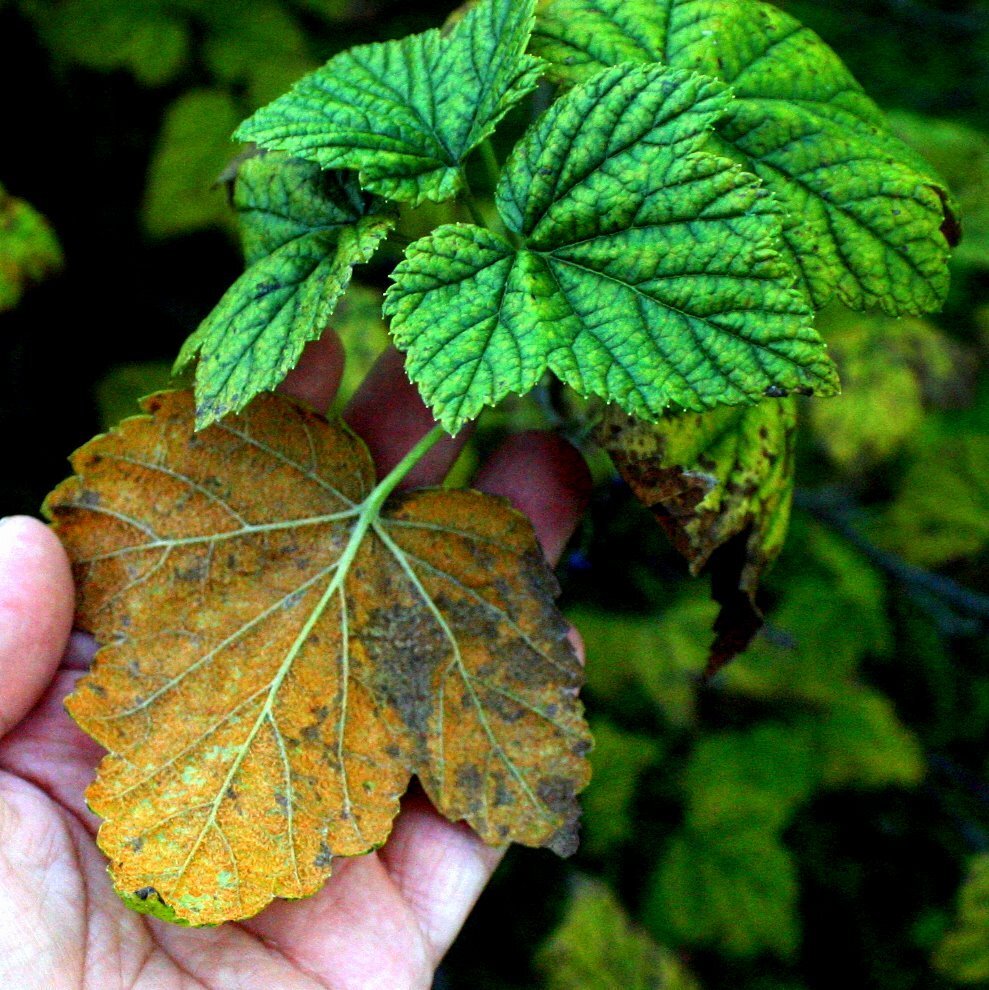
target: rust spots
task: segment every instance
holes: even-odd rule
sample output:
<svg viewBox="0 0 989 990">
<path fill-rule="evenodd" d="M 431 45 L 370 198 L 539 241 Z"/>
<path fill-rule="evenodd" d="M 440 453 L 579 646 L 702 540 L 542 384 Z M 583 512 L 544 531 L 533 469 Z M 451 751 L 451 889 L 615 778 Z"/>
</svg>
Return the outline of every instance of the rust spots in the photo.
<svg viewBox="0 0 989 990">
<path fill-rule="evenodd" d="M 81 592 L 79 620 L 102 646 L 92 669 L 66 704 L 80 725 L 110 751 L 87 798 L 104 823 L 98 837 L 120 891 L 151 890 L 183 921 L 200 926 L 253 915 L 276 897 L 302 897 L 321 888 L 336 857 L 363 855 L 386 842 L 403 793 L 414 773 L 437 808 L 452 820 L 467 820 L 489 844 L 511 841 L 569 851 L 576 840 L 577 795 L 587 783 L 590 739 L 576 691 L 583 676 L 554 600 L 559 590 L 528 521 L 502 501 L 473 492 L 425 491 L 396 498 L 357 543 L 354 516 L 340 516 L 367 499 L 375 472 L 366 449 L 353 434 L 276 395 L 261 396 L 241 415 L 195 435 L 192 394 L 175 391 L 154 397 L 144 406 L 152 416 L 128 421 L 76 454 L 76 475 L 49 497 L 48 511 L 77 566 Z M 167 472 L 133 471 L 134 461 L 155 462 Z"/>
</svg>

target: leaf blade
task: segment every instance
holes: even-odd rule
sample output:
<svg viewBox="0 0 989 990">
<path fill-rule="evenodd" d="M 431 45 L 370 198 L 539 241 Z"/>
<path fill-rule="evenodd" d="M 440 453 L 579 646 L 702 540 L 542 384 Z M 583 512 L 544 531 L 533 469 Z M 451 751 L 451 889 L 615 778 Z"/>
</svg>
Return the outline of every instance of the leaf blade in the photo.
<svg viewBox="0 0 989 990">
<path fill-rule="evenodd" d="M 774 208 L 757 183 L 726 160 L 699 152 L 729 96 L 721 84 L 689 73 L 654 66 L 624 67 L 605 71 L 563 97 L 541 119 L 509 160 L 497 193 L 498 207 L 509 229 L 524 239 L 520 248 L 478 228 L 444 228 L 414 244 L 395 273 L 385 302 L 398 346 L 409 353 L 409 370 L 446 428 L 452 431 L 510 392 L 527 390 L 548 369 L 583 394 L 597 394 L 644 418 L 657 419 L 671 403 L 695 410 L 756 401 L 768 390 L 795 389 L 832 393 L 837 379 L 801 295 L 789 286 L 793 276 L 773 246 L 781 228 Z M 486 370 L 480 381 L 471 373 L 454 388 L 447 376 L 455 363 Z"/>
<path fill-rule="evenodd" d="M 318 163 L 322 167 L 359 170 L 363 187 L 384 196 L 418 205 L 427 200 L 439 202 L 454 197 L 464 185 L 461 170 L 466 157 L 488 136 L 509 109 L 536 86 L 542 63 L 525 52 L 534 19 L 535 0 L 485 0 L 461 19 L 446 38 L 436 29 L 398 41 L 356 47 L 330 60 L 324 67 L 301 80 L 292 91 L 256 113 L 237 131 L 238 138 Z"/>
<path fill-rule="evenodd" d="M 708 673 L 716 672 L 747 647 L 763 623 L 757 598 L 760 582 L 781 551 L 786 538 L 794 489 L 794 449 L 796 433 L 796 409 L 793 400 L 766 400 L 754 406 L 729 408 L 699 415 L 672 416 L 653 425 L 609 409 L 599 429 L 599 440 L 634 493 L 651 511 L 696 576 L 707 569 L 712 575 L 712 593 L 723 608 L 714 627 L 719 636 L 712 648 Z"/>
<path fill-rule="evenodd" d="M 665 0 L 660 5 L 646 0 L 554 0 L 541 12 L 532 47 L 552 64 L 556 77 L 572 82 L 616 61 L 661 62 L 710 74 L 728 82 L 737 96 L 718 131 L 725 152 L 759 176 L 782 204 L 787 217 L 784 233 L 789 257 L 815 307 L 821 308 L 834 294 L 851 307 L 880 306 L 891 314 L 925 312 L 941 308 L 948 288 L 947 256 L 954 238 L 949 194 L 934 172 L 892 134 L 879 111 L 836 56 L 814 33 L 771 5 L 751 0 Z"/>
<path fill-rule="evenodd" d="M 276 387 L 297 363 L 305 344 L 321 335 L 351 280 L 353 267 L 369 260 L 395 223 L 395 214 L 376 199 L 363 197 L 353 179 L 320 171 L 317 166 L 272 155 L 250 158 L 241 164 L 235 190 L 235 204 L 241 215 L 247 270 L 225 294 L 218 305 L 185 344 L 175 366 L 179 371 L 199 355 L 197 373 L 198 425 L 201 429 L 245 407 L 255 395 Z"/>
<path fill-rule="evenodd" d="M 473 823 L 487 842 L 521 841 L 572 852 L 576 793 L 586 784 L 588 736 L 575 695 L 581 672 L 552 601 L 557 589 L 527 521 L 504 503 L 476 493 L 425 492 L 402 497 L 368 530 L 361 512 L 375 481 L 370 456 L 354 434 L 276 395 L 261 396 L 244 414 L 195 435 L 192 394 L 180 391 L 148 400 L 149 417 L 133 419 L 83 448 L 73 460 L 78 473 L 48 498 L 47 510 L 72 555 L 81 591 L 80 621 L 102 644 L 93 669 L 66 704 L 82 727 L 109 750 L 87 799 L 104 821 L 99 837 L 121 895 L 170 920 L 202 925 L 251 916 L 275 898 L 314 894 L 330 874 L 333 857 L 365 854 L 385 842 L 411 774 L 418 773 L 440 810 Z M 510 772 L 534 793 L 540 805 L 524 806 L 523 788 L 505 786 Z M 503 759 L 480 727 L 484 719 L 495 728 Z"/>
</svg>

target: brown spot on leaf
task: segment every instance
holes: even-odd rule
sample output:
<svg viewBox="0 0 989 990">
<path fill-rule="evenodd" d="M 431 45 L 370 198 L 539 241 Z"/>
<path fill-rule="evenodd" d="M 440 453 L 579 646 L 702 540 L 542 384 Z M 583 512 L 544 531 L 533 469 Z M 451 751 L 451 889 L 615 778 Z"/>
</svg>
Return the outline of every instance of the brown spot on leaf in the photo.
<svg viewBox="0 0 989 990">
<path fill-rule="evenodd" d="M 703 415 L 670 416 L 655 424 L 640 422 L 613 408 L 608 410 L 597 436 L 637 498 L 648 507 L 695 574 L 710 573 L 713 597 L 723 606 L 713 629 L 716 635 L 707 671 L 710 676 L 747 648 L 764 621 L 756 600 L 761 577 L 775 560 L 785 537 L 792 498 L 793 440 L 796 428 L 793 400 L 772 399 L 750 407 L 720 409 Z"/>
</svg>

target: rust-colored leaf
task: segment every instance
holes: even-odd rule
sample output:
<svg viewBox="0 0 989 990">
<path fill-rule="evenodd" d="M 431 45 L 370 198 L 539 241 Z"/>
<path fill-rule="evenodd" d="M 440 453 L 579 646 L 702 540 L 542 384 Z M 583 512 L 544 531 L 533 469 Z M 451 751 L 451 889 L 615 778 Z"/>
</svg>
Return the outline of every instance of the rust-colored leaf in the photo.
<svg viewBox="0 0 989 990">
<path fill-rule="evenodd" d="M 610 406 L 597 434 L 636 497 L 649 508 L 696 576 L 706 570 L 711 573 L 713 597 L 723 606 L 715 625 L 716 636 L 707 671 L 711 676 L 747 647 L 763 622 L 757 599 L 760 580 L 779 554 L 787 533 L 793 490 L 793 441 L 797 414 L 792 399 L 770 399 L 748 407 L 730 407 L 708 413 L 670 416 L 657 423 L 641 422 Z"/>
<path fill-rule="evenodd" d="M 586 784 L 589 737 L 576 696 L 582 674 L 553 601 L 557 589 L 527 520 L 504 502 L 475 492 L 429 490 L 393 498 L 378 517 L 362 511 L 375 484 L 372 464 L 364 444 L 346 429 L 277 396 L 262 396 L 243 414 L 196 435 L 192 394 L 178 391 L 146 400 L 149 417 L 134 418 L 80 450 L 72 460 L 76 475 L 54 491 L 46 506 L 73 558 L 80 589 L 79 621 L 103 646 L 67 706 L 80 725 L 109 751 L 87 798 L 104 820 L 99 839 L 121 894 L 163 907 L 160 913 L 200 926 L 253 915 L 274 898 L 314 894 L 330 874 L 333 857 L 366 854 L 386 841 L 401 796 L 414 772 L 442 814 L 469 822 L 488 843 L 519 842 L 572 853 L 576 842 L 577 794 Z"/>
</svg>

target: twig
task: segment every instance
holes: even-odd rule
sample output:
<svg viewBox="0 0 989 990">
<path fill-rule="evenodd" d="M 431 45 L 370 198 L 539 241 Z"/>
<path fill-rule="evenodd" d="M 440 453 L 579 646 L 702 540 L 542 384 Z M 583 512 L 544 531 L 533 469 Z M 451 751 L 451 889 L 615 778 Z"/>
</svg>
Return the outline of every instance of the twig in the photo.
<svg viewBox="0 0 989 990">
<path fill-rule="evenodd" d="M 943 631 L 950 635 L 977 635 L 989 622 L 989 597 L 969 589 L 950 578 L 908 563 L 901 558 L 878 547 L 862 534 L 854 524 L 859 509 L 847 497 L 831 488 L 815 491 L 798 491 L 795 498 L 796 504 L 830 527 L 879 569 L 904 586 L 908 593 L 936 620 Z"/>
</svg>

